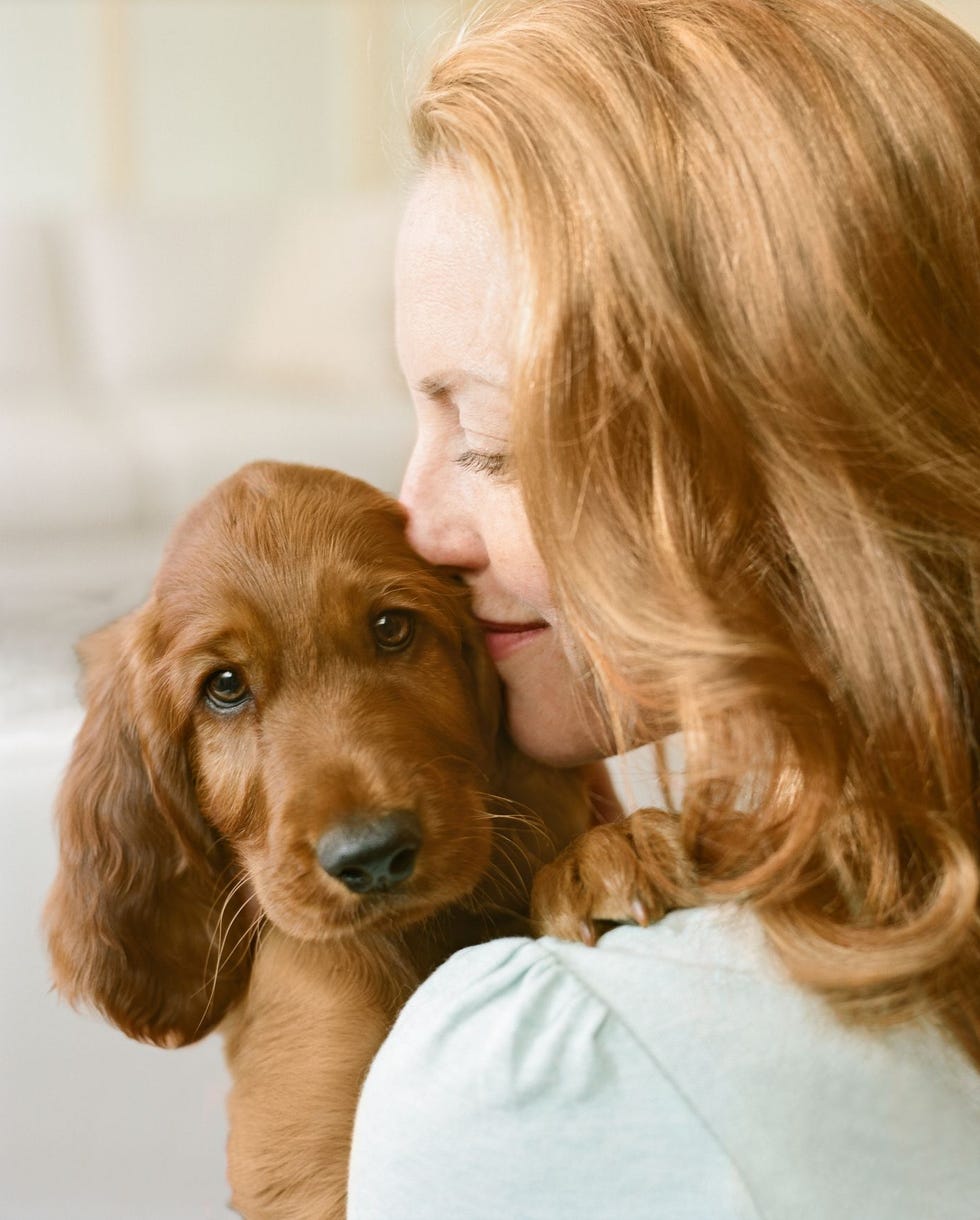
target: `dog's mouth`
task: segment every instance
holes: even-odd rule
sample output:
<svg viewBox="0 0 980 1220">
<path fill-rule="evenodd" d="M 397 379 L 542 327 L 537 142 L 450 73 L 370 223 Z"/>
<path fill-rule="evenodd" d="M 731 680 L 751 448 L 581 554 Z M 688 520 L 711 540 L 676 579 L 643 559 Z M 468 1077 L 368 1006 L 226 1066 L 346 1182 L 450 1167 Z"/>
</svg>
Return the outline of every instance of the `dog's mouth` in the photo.
<svg viewBox="0 0 980 1220">
<path fill-rule="evenodd" d="M 265 903 L 266 916 L 284 932 L 301 940 L 329 940 L 340 937 L 355 936 L 368 931 L 387 933 L 419 923 L 449 904 L 452 899 L 425 886 L 408 882 L 386 889 L 378 889 L 362 894 L 332 890 L 326 894 L 321 883 L 312 885 L 304 900 L 297 901 L 294 897 L 285 902 L 273 897 Z"/>
<path fill-rule="evenodd" d="M 360 897 L 358 901 L 342 910 L 325 912 L 333 934 L 356 933 L 371 930 L 385 932 L 411 925 L 424 919 L 441 904 L 428 901 L 407 887 L 384 891 L 377 891 Z"/>
</svg>

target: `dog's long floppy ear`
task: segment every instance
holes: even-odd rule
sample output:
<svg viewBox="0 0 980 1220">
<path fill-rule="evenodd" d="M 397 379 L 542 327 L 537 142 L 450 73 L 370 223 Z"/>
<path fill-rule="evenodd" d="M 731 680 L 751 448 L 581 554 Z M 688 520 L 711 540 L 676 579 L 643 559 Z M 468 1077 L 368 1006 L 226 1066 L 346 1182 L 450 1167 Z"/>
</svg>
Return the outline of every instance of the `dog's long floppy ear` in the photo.
<svg viewBox="0 0 980 1220">
<path fill-rule="evenodd" d="M 182 1045 L 202 1037 L 218 1022 L 246 984 L 251 960 L 241 927 L 219 927 L 222 892 L 232 881 L 226 847 L 200 818 L 181 741 L 139 681 L 148 641 L 148 606 L 85 640 L 80 650 L 85 670 L 86 713 L 58 799 L 59 870 L 44 912 L 56 986 L 71 1002 L 91 1003 L 129 1036 L 160 1045 Z"/>
</svg>

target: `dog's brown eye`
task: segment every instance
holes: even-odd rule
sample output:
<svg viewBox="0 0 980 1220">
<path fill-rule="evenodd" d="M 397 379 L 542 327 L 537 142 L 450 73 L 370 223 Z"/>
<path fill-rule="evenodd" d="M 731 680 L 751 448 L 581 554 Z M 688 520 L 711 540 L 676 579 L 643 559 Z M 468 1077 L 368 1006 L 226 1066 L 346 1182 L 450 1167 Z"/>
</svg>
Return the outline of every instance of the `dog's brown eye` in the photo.
<svg viewBox="0 0 980 1220">
<path fill-rule="evenodd" d="M 204 687 L 205 698 L 211 706 L 220 711 L 235 710 L 249 700 L 251 692 L 242 675 L 236 669 L 228 668 L 217 671 L 208 678 Z"/>
<path fill-rule="evenodd" d="M 380 615 L 373 621 L 373 633 L 378 644 L 384 651 L 399 651 L 407 647 L 414 636 L 415 626 L 414 618 L 409 612 L 401 610 L 390 610 Z"/>
</svg>

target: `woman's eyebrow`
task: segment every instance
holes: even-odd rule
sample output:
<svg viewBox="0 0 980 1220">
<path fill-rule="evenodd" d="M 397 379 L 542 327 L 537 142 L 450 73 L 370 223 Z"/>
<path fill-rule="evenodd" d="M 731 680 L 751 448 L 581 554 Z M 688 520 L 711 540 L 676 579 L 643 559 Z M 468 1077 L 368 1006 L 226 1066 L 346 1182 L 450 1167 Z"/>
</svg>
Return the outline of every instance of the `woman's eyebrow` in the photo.
<svg viewBox="0 0 980 1220">
<path fill-rule="evenodd" d="M 456 391 L 466 384 L 477 384 L 500 390 L 506 389 L 505 383 L 498 378 L 476 370 L 448 369 L 422 378 L 417 384 L 416 389 L 430 398 L 438 398 L 450 392 Z"/>
</svg>

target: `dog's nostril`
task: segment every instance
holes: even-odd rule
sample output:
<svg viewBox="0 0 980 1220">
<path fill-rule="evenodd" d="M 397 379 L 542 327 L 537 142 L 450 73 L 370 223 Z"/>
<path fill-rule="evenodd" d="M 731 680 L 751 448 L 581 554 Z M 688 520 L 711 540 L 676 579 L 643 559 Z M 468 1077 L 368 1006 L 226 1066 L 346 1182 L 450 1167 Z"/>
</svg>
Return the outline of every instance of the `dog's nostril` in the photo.
<svg viewBox="0 0 980 1220">
<path fill-rule="evenodd" d="M 414 870 L 415 862 L 418 852 L 417 847 L 407 847 L 393 855 L 390 864 L 390 872 L 393 880 L 397 882 L 408 878 Z"/>
<path fill-rule="evenodd" d="M 421 842 L 421 833 L 417 817 L 409 811 L 397 810 L 379 817 L 367 815 L 354 816 L 323 834 L 317 844 L 317 857 L 325 871 L 355 893 L 363 893 L 385 891 L 407 880 L 414 871 Z"/>
</svg>

